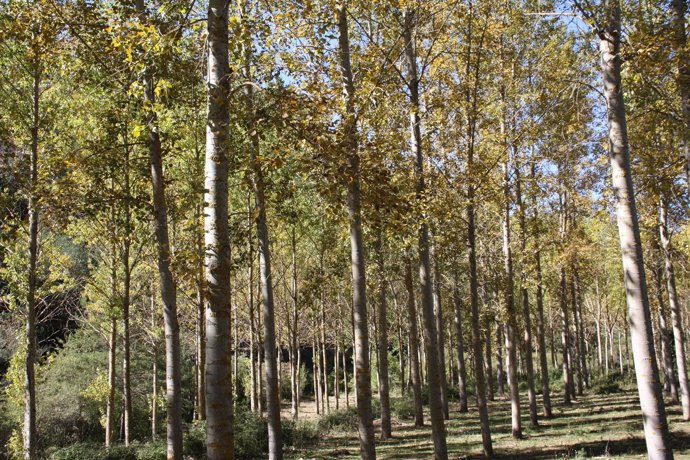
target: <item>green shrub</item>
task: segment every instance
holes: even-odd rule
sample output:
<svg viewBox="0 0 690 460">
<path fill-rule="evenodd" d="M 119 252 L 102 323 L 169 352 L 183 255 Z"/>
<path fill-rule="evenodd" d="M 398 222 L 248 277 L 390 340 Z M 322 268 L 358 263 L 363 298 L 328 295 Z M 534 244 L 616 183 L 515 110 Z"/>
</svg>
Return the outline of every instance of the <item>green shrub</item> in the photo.
<svg viewBox="0 0 690 460">
<path fill-rule="evenodd" d="M 400 398 L 395 398 L 391 399 L 391 411 L 392 415 L 398 418 L 403 419 L 409 419 L 414 417 L 414 404 L 413 397 L 410 395 Z"/>
<path fill-rule="evenodd" d="M 133 443 L 132 445 L 136 451 L 137 460 L 167 460 L 167 447 L 163 441 L 159 441 L 154 443 Z"/>
<path fill-rule="evenodd" d="M 612 372 L 608 374 L 600 376 L 592 382 L 592 393 L 602 395 L 619 393 L 623 391 L 622 385 L 626 383 L 627 377 L 619 372 Z"/>
<path fill-rule="evenodd" d="M 108 448 L 98 444 L 90 443 L 79 443 L 49 452 L 47 457 L 51 460 L 136 460 L 140 459 L 134 446 L 127 447 L 119 445 Z"/>
<path fill-rule="evenodd" d="M 102 460 L 137 460 L 137 455 L 135 450 L 133 447 L 117 446 L 113 446 L 105 451 L 105 454 L 102 458 Z"/>
<path fill-rule="evenodd" d="M 106 449 L 101 445 L 86 443 L 79 443 L 70 446 L 54 450 L 50 449 L 47 451 L 49 460 L 94 460 L 103 458 Z"/>
<path fill-rule="evenodd" d="M 188 431 L 184 434 L 183 443 L 183 453 L 196 459 L 204 457 L 206 454 L 206 421 L 197 421 L 189 427 Z"/>
<path fill-rule="evenodd" d="M 319 439 L 319 431 L 317 423 L 313 421 L 295 421 L 289 420 L 282 423 L 283 437 L 283 441 L 285 445 L 298 449 L 303 449 L 312 445 Z"/>
<path fill-rule="evenodd" d="M 353 407 L 337 410 L 321 416 L 318 420 L 317 424 L 319 431 L 323 432 L 336 431 L 352 431 L 356 429 L 358 425 L 358 419 L 356 409 Z"/>
<path fill-rule="evenodd" d="M 244 406 L 237 406 L 235 413 L 234 421 L 235 445 L 235 459 L 253 459 L 265 457 L 268 447 L 268 430 L 266 421 L 258 415 L 250 411 Z"/>
</svg>

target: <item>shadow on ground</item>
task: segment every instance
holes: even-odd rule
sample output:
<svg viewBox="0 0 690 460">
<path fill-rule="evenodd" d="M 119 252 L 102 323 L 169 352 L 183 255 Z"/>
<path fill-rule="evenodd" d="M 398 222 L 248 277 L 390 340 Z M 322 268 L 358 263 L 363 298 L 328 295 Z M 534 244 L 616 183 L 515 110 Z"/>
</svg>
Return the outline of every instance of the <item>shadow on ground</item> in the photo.
<svg viewBox="0 0 690 460">
<path fill-rule="evenodd" d="M 611 395 L 585 395 L 569 406 L 564 406 L 558 398 L 553 400 L 555 418 L 540 420 L 540 427 L 530 427 L 526 403 L 521 407 L 524 433 L 524 440 L 512 439 L 510 420 L 510 405 L 508 401 L 498 398 L 489 404 L 494 452 L 493 458 L 522 460 L 533 459 L 604 458 L 646 458 L 646 449 L 642 429 L 642 421 L 636 392 L 627 391 Z M 395 419 L 393 426 L 393 439 L 377 442 L 377 457 L 381 459 L 428 459 L 434 455 L 428 418 L 425 427 L 415 428 L 411 419 Z M 449 457 L 453 459 L 482 459 L 481 434 L 476 411 L 460 414 L 454 402 L 451 406 L 451 418 L 446 423 Z M 359 444 L 355 433 L 336 433 L 326 435 L 312 448 L 290 453 L 289 458 L 318 459 L 328 459 L 359 458 Z M 690 423 L 682 422 L 680 406 L 668 406 L 669 422 L 672 434 L 673 448 L 677 458 L 690 458 Z"/>
</svg>

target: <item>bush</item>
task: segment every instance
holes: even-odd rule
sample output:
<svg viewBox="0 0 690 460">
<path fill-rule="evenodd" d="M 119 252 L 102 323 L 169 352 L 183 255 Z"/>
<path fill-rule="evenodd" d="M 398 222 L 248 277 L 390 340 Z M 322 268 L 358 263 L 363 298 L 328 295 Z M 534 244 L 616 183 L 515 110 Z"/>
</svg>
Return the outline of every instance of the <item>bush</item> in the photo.
<svg viewBox="0 0 690 460">
<path fill-rule="evenodd" d="M 356 410 L 353 406 L 349 408 L 333 411 L 320 417 L 317 423 L 317 426 L 320 432 L 339 431 L 352 431 L 356 429 L 358 425 L 358 419 Z"/>
<path fill-rule="evenodd" d="M 268 430 L 266 420 L 242 406 L 237 406 L 235 413 L 234 423 L 235 441 L 235 459 L 251 459 L 262 458 L 268 450 Z"/>
<path fill-rule="evenodd" d="M 264 457 L 268 449 L 268 431 L 265 419 L 253 413 L 242 404 L 235 407 L 234 420 L 234 427 L 235 459 L 254 459 Z M 194 422 L 184 435 L 183 446 L 184 454 L 198 460 L 206 458 L 206 422 Z"/>
<path fill-rule="evenodd" d="M 414 402 L 412 397 L 403 397 L 401 398 L 395 398 L 391 399 L 391 411 L 392 415 L 398 418 L 403 419 L 410 419 L 414 417 Z"/>
<path fill-rule="evenodd" d="M 206 454 L 206 421 L 197 421 L 190 426 L 189 429 L 185 434 L 183 440 L 183 453 L 196 459 L 204 457 Z"/>
<path fill-rule="evenodd" d="M 623 391 L 623 389 L 621 385 L 625 383 L 628 378 L 619 372 L 612 372 L 608 374 L 600 376 L 592 382 L 592 392 L 595 394 L 602 395 L 619 393 Z"/>
<path fill-rule="evenodd" d="M 319 438 L 319 431 L 317 423 L 310 421 L 284 421 L 282 425 L 283 433 L 283 441 L 285 445 L 298 449 L 302 449 L 314 444 Z"/>
<path fill-rule="evenodd" d="M 49 460 L 137 460 L 139 458 L 134 446 L 127 447 L 123 446 L 114 446 L 107 448 L 101 445 L 89 443 L 79 443 L 56 450 L 49 454 Z"/>
<path fill-rule="evenodd" d="M 160 441 L 153 443 L 134 443 L 131 445 L 135 448 L 137 456 L 137 460 L 167 460 L 167 448 L 164 442 Z"/>
</svg>

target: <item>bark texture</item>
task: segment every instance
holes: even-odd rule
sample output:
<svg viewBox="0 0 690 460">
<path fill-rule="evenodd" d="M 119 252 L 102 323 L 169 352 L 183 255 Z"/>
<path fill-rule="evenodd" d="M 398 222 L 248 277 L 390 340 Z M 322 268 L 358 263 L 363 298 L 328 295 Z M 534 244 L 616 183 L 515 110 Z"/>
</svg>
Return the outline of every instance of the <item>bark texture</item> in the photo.
<svg viewBox="0 0 690 460">
<path fill-rule="evenodd" d="M 230 277 L 230 245 L 228 231 L 228 140 L 229 106 L 228 93 L 229 87 L 228 40 L 228 2 L 221 0 L 210 0 L 208 4 L 208 115 L 206 133 L 204 217 L 207 298 L 206 321 L 206 364 L 205 368 L 207 433 L 207 455 L 209 460 L 226 460 L 234 458 L 233 399 L 231 383 L 231 310 L 229 281 Z"/>
</svg>

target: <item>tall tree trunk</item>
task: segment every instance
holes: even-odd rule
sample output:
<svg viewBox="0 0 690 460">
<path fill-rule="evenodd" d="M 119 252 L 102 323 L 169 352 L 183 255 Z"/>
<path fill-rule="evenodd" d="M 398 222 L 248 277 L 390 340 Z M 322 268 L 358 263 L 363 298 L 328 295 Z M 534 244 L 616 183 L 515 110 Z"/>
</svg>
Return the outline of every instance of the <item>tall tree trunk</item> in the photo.
<svg viewBox="0 0 690 460">
<path fill-rule="evenodd" d="M 431 244 L 431 257 L 433 261 L 433 268 L 434 272 L 433 281 L 433 298 L 437 337 L 438 358 L 439 364 L 440 392 L 441 401 L 444 419 L 448 421 L 449 417 L 447 390 L 447 381 L 445 359 L 445 339 L 443 313 L 441 298 L 441 278 L 438 261 L 438 255 L 435 248 L 435 243 Z"/>
<path fill-rule="evenodd" d="M 681 107 L 684 125 L 681 129 L 681 136 L 682 148 L 685 158 L 686 179 L 688 188 L 690 189 L 690 53 L 687 46 L 686 16 L 687 10 L 687 0 L 671 0 L 670 5 L 671 22 L 673 29 L 673 43 L 676 56 L 678 70 L 676 80 L 678 91 L 681 101 Z"/>
<path fill-rule="evenodd" d="M 131 223 L 130 196 L 130 154 L 129 147 L 125 147 L 124 170 L 123 184 L 124 186 L 124 197 L 123 202 L 125 222 L 124 223 L 124 236 L 122 257 L 123 273 L 122 311 L 123 323 L 123 387 L 124 409 L 124 438 L 125 446 L 129 446 L 131 439 L 130 430 L 132 415 L 131 370 L 131 361 L 130 352 L 131 348 L 130 339 L 130 311 L 131 271 L 132 269 L 130 261 L 131 237 L 132 228 Z M 128 140 L 125 136 L 125 144 Z"/>
<path fill-rule="evenodd" d="M 378 282 L 378 343 L 379 391 L 379 396 L 381 407 L 381 439 L 386 440 L 392 436 L 389 385 L 388 344 L 388 326 L 387 309 L 386 286 L 384 256 L 384 245 L 382 231 L 382 223 L 379 221 L 376 231 L 376 258 Z"/>
<path fill-rule="evenodd" d="M 24 402 L 23 439 L 23 456 L 25 460 L 33 460 L 37 454 L 36 400 L 35 377 L 35 363 L 37 354 L 36 321 L 37 262 L 38 254 L 38 237 L 39 215 L 37 190 L 38 182 L 38 153 L 40 114 L 40 98 L 41 94 L 40 85 L 42 69 L 38 62 L 33 62 L 32 112 L 30 166 L 30 177 L 28 206 L 29 222 L 28 280 L 26 301 L 25 336 L 26 353 L 24 365 Z"/>
<path fill-rule="evenodd" d="M 198 420 L 206 420 L 205 379 L 206 345 L 205 320 L 204 277 L 204 234 L 200 231 L 197 238 L 198 251 L 199 255 L 199 264 L 196 282 L 197 295 L 196 302 L 196 349 L 197 361 L 196 365 L 197 377 L 197 387 L 196 391 L 197 401 L 197 416 Z M 203 216 L 201 204 L 196 206 L 195 214 L 195 221 L 199 224 L 201 229 L 203 229 Z M 235 343 L 233 354 L 234 359 L 237 354 L 237 344 Z M 236 331 L 234 337 L 236 343 Z M 236 320 L 233 326 L 236 327 Z M 232 375 L 237 375 L 234 371 Z"/>
<path fill-rule="evenodd" d="M 424 425 L 421 390 L 421 381 L 419 357 L 418 328 L 416 306 L 411 261 L 409 253 L 405 253 L 405 285 L 407 293 L 407 300 L 406 302 L 408 317 L 410 335 L 409 336 L 409 349 L 410 371 L 412 385 L 415 414 L 415 426 L 420 427 Z"/>
<path fill-rule="evenodd" d="M 350 405 L 349 396 L 349 385 L 347 367 L 347 347 L 344 347 L 342 356 L 343 362 L 342 361 L 343 371 L 343 376 L 344 390 L 346 403 L 346 407 L 349 409 Z"/>
<path fill-rule="evenodd" d="M 339 380 L 340 370 L 340 341 L 338 337 L 335 344 L 334 363 L 334 386 L 333 384 L 334 391 L 335 407 L 336 411 L 339 410 L 340 405 L 339 401 L 340 395 L 340 384 Z"/>
<path fill-rule="evenodd" d="M 521 270 L 520 288 L 523 311 L 524 328 L 523 341 L 524 358 L 528 391 L 529 408 L 531 427 L 538 427 L 537 403 L 534 379 L 534 370 L 532 340 L 532 332 L 531 313 L 530 309 L 527 285 L 527 264 L 523 263 Z M 516 160 L 515 171 L 516 195 L 516 200 L 518 207 L 518 219 L 520 231 L 520 246 L 523 256 L 527 258 L 527 241 L 526 208 L 522 196 L 522 184 L 520 172 L 520 166 Z"/>
<path fill-rule="evenodd" d="M 423 321 L 425 331 L 430 415 L 435 456 L 439 460 L 447 459 L 446 433 L 441 395 L 441 379 L 439 370 L 437 332 L 434 319 L 432 286 L 431 281 L 430 244 L 429 229 L 424 216 L 420 216 L 421 221 L 418 234 L 419 268 Z M 424 162 L 422 146 L 419 92 L 419 78 L 417 68 L 417 58 L 414 32 L 416 20 L 416 14 L 414 10 L 406 8 L 403 13 L 404 24 L 403 37 L 408 69 L 408 88 L 410 92 L 410 139 L 411 149 L 416 161 L 415 166 L 417 199 L 421 202 L 426 192 L 426 186 L 423 168 Z"/>
<path fill-rule="evenodd" d="M 457 282 L 457 275 L 453 272 L 452 287 L 452 291 L 454 311 L 454 321 L 456 340 L 456 346 L 458 365 L 458 388 L 460 408 L 461 413 L 468 413 L 467 391 L 466 387 L 467 383 L 467 379 L 465 361 L 465 357 L 462 320 L 462 302 Z"/>
<path fill-rule="evenodd" d="M 599 45 L 609 128 L 609 147 L 615 203 L 623 265 L 630 329 L 633 348 L 634 362 L 648 454 L 650 459 L 669 459 L 673 457 L 663 397 L 660 383 L 657 363 L 654 354 L 650 312 L 639 227 L 632 180 L 626 119 L 621 73 L 620 39 L 621 17 L 619 0 L 605 0 L 604 5 L 604 18 L 603 27 L 599 32 L 600 41 Z"/>
<path fill-rule="evenodd" d="M 248 280 L 247 284 L 248 296 L 248 308 L 250 332 L 249 352 L 250 366 L 250 410 L 254 413 L 259 412 L 259 396 L 257 376 L 259 374 L 257 367 L 258 358 L 257 353 L 258 343 L 255 310 L 254 287 L 254 252 L 252 224 L 252 218 L 254 211 L 251 203 L 251 199 L 248 195 L 247 206 L 247 214 L 249 218 L 248 239 Z"/>
<path fill-rule="evenodd" d="M 330 405 L 329 392 L 328 377 L 327 354 L 327 348 L 325 332 L 325 304 L 324 291 L 321 292 L 320 309 L 320 332 L 321 354 L 320 358 L 322 361 L 323 397 L 325 405 L 324 410 L 326 414 L 330 413 Z"/>
<path fill-rule="evenodd" d="M 154 343 L 152 353 L 152 382 L 151 425 L 151 438 L 153 442 L 157 442 L 158 422 L 158 374 L 158 348 L 157 344 Z"/>
<path fill-rule="evenodd" d="M 161 294 L 164 307 L 164 317 L 166 344 L 166 403 L 167 425 L 167 456 L 169 460 L 182 460 L 182 410 L 181 387 L 181 357 L 178 319 L 177 314 L 177 297 L 176 286 L 172 271 L 165 189 L 165 180 L 163 168 L 161 139 L 157 127 L 157 114 L 150 108 L 146 114 L 147 139 L 150 161 L 153 197 L 154 231 L 157 243 L 157 255 Z M 151 67 L 147 63 L 144 73 L 144 98 L 148 107 L 155 107 L 155 86 Z M 136 0 L 136 7 L 142 21 L 145 22 L 147 14 L 144 0 Z"/>
<path fill-rule="evenodd" d="M 196 411 L 198 420 L 206 420 L 205 383 L 205 351 L 205 305 L 203 297 L 203 289 L 201 283 L 197 287 L 196 344 L 196 348 L 197 361 L 196 365 L 197 377 L 197 383 L 196 394 L 197 404 Z"/>
<path fill-rule="evenodd" d="M 666 310 L 663 296 L 662 277 L 663 279 L 661 264 L 655 261 L 652 271 L 656 287 L 655 291 L 658 305 L 658 312 L 660 348 L 664 370 L 665 380 L 665 385 L 673 403 L 679 402 L 678 388 L 674 374 L 672 352 L 671 337 L 672 333 L 668 329 L 666 315 Z"/>
<path fill-rule="evenodd" d="M 522 430 L 520 414 L 520 401 L 518 384 L 517 341 L 517 324 L 515 311 L 514 288 L 514 280 L 511 243 L 511 225 L 510 221 L 511 207 L 510 163 L 515 147 L 509 138 L 506 119 L 508 114 L 504 102 L 500 124 L 500 129 L 502 134 L 506 158 L 503 167 L 503 219 L 502 224 L 504 267 L 504 297 L 506 317 L 505 332 L 505 341 L 507 360 L 508 381 L 510 388 L 512 436 L 518 439 L 522 437 Z M 506 102 L 506 91 L 502 84 L 501 91 L 501 98 Z M 501 53 L 503 53 L 503 37 L 501 37 Z"/>
<path fill-rule="evenodd" d="M 206 258 L 206 280 L 208 295 L 206 315 L 206 353 L 207 455 L 209 460 L 233 459 L 234 455 L 233 404 L 230 355 L 231 351 L 231 294 L 229 285 L 231 256 L 228 228 L 228 174 L 229 162 L 228 139 L 229 115 L 228 10 L 228 2 L 220 0 L 209 0 L 208 9 L 208 116 L 206 135 L 205 181 L 204 211 Z"/>
<path fill-rule="evenodd" d="M 484 371 L 486 375 L 487 385 L 487 395 L 491 402 L 495 400 L 494 388 L 495 378 L 494 380 L 492 357 L 492 338 L 494 331 L 492 327 L 492 319 L 488 314 L 484 314 Z M 488 306 L 488 303 L 484 304 Z"/>
<path fill-rule="evenodd" d="M 574 268 L 570 278 L 570 284 L 571 302 L 573 313 L 573 322 L 575 333 L 573 340 L 573 349 L 575 350 L 573 358 L 575 366 L 575 372 L 577 391 L 577 396 L 582 396 L 583 392 L 583 374 L 581 364 L 581 355 L 582 351 L 580 347 L 580 333 L 577 316 L 578 316 L 577 299 L 575 285 Z"/>
<path fill-rule="evenodd" d="M 249 150 L 249 158 L 256 211 L 254 216 L 258 242 L 261 295 L 263 307 L 263 349 L 265 365 L 266 402 L 267 413 L 269 460 L 282 460 L 282 435 L 280 415 L 280 396 L 279 392 L 275 324 L 275 311 L 271 263 L 270 242 L 267 220 L 264 173 L 259 159 L 260 151 L 260 142 L 256 119 L 251 69 L 252 57 L 251 29 L 247 18 L 250 13 L 248 5 L 243 1 L 240 10 L 244 20 L 242 47 L 244 54 L 243 72 L 245 80 L 251 84 L 243 84 L 246 113 L 246 127 L 250 137 Z"/>
<path fill-rule="evenodd" d="M 497 392 L 502 398 L 505 394 L 505 387 L 504 389 L 505 376 L 503 362 L 503 357 L 502 346 L 504 338 L 504 325 L 499 321 L 495 321 L 496 343 L 496 349 L 495 353 L 496 363 L 496 370 Z"/>
<path fill-rule="evenodd" d="M 108 348 L 108 393 L 106 409 L 105 444 L 106 447 L 110 447 L 113 441 L 114 426 L 115 420 L 115 402 L 116 364 L 117 332 L 117 319 L 114 315 L 111 317 L 110 326 Z"/>
<path fill-rule="evenodd" d="M 293 419 L 297 420 L 299 416 L 299 381 L 300 365 L 298 358 L 299 351 L 298 336 L 298 321 L 299 317 L 298 302 L 298 286 L 297 265 L 296 242 L 296 230 L 293 224 L 291 234 L 292 273 L 292 290 L 291 294 L 292 300 L 292 307 L 291 318 L 289 318 L 290 340 L 291 379 L 291 389 L 292 397 L 291 399 Z"/>
<path fill-rule="evenodd" d="M 562 318 L 561 347 L 562 345 L 562 361 L 564 388 L 564 405 L 570 405 L 573 394 L 573 382 L 569 356 L 570 341 L 569 326 L 569 317 L 567 303 L 566 271 L 564 265 L 561 265 L 559 273 L 559 300 Z"/>
<path fill-rule="evenodd" d="M 667 211 L 668 211 L 668 200 L 663 196 L 660 200 L 659 211 L 659 219 L 660 239 L 664 255 L 665 269 L 669 299 L 669 303 L 671 314 L 671 321 L 675 346 L 675 351 L 683 418 L 686 421 L 690 420 L 690 384 L 688 380 L 687 368 L 687 364 L 684 345 L 684 333 L 682 325 L 681 310 L 676 288 L 674 266 L 673 266 L 671 250 L 671 236 L 669 231 Z"/>
<path fill-rule="evenodd" d="M 343 145 L 347 159 L 348 181 L 347 200 L 351 249 L 351 262 L 353 293 L 353 316 L 355 355 L 357 410 L 359 421 L 358 427 L 361 455 L 362 459 L 376 459 L 371 398 L 371 388 L 368 327 L 366 297 L 366 279 L 361 218 L 359 158 L 358 147 L 357 119 L 355 109 L 355 91 L 351 65 L 347 7 L 347 2 L 343 1 L 337 5 L 337 12 L 339 36 L 339 64 L 342 77 L 345 111 L 343 115 L 344 133 Z"/>
<path fill-rule="evenodd" d="M 584 322 L 582 316 L 582 298 L 580 288 L 580 281 L 577 269 L 574 269 L 573 273 L 574 277 L 575 292 L 574 296 L 575 302 L 576 323 L 578 332 L 579 360 L 583 382 L 585 388 L 589 387 L 589 378 L 587 364 L 587 360 L 588 350 L 586 346 L 586 332 L 584 328 Z M 627 349 L 627 339 L 626 341 L 626 351 Z"/>
<path fill-rule="evenodd" d="M 552 418 L 552 412 L 550 396 L 549 380 L 548 363 L 546 347 L 543 296 L 543 284 L 541 262 L 540 240 L 535 241 L 534 264 L 535 264 L 536 286 L 537 324 L 537 341 L 539 350 L 540 376 L 542 392 L 543 415 L 547 418 Z M 532 196 L 533 220 L 538 220 L 538 209 L 536 203 L 536 192 Z M 531 163 L 531 177 L 534 183 L 536 177 L 535 164 Z"/>
</svg>

